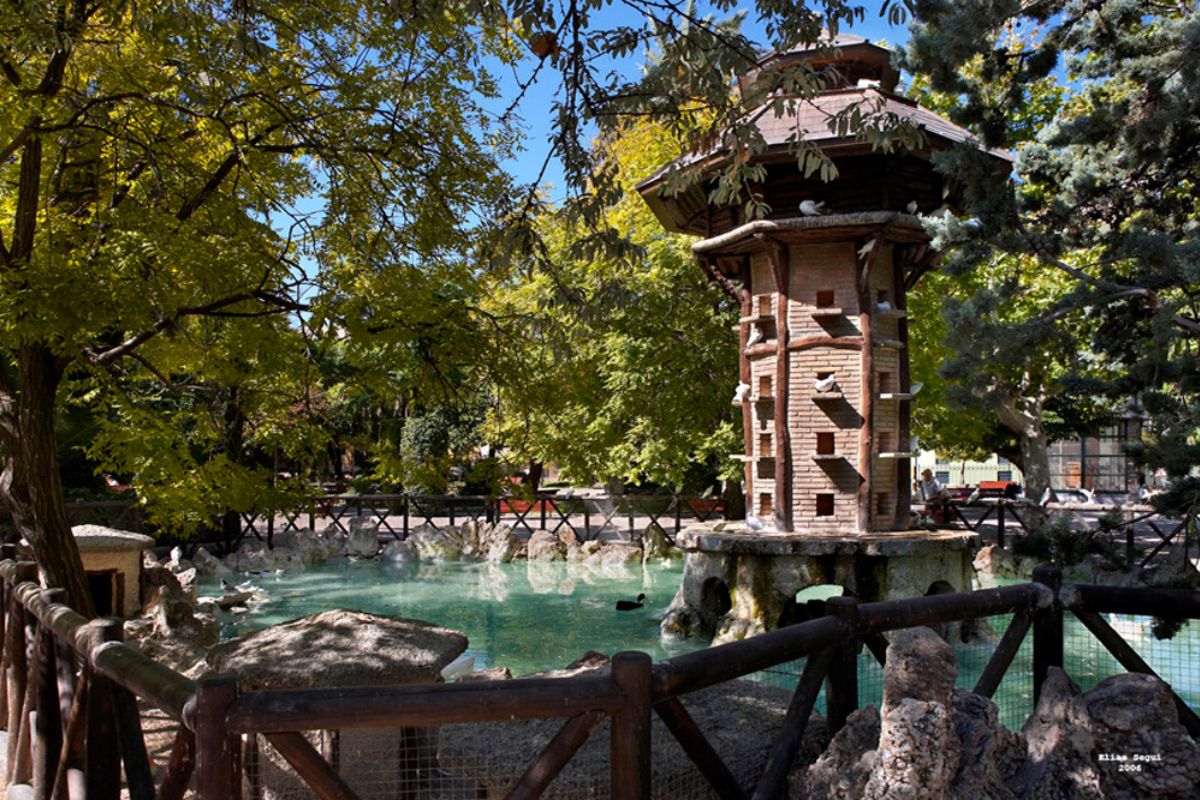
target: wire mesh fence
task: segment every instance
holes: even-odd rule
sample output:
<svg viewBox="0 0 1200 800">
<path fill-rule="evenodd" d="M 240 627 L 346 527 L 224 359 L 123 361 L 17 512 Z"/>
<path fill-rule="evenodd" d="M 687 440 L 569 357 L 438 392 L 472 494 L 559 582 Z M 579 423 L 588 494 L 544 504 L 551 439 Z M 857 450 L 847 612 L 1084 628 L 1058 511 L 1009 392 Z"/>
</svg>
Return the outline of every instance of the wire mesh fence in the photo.
<svg viewBox="0 0 1200 800">
<path fill-rule="evenodd" d="M 546 719 L 445 725 L 437 727 L 306 732 L 305 736 L 361 800 L 447 800 L 504 797 L 563 727 L 565 719 Z M 753 787 L 764 768 L 773 742 L 781 730 L 792 692 L 758 681 L 739 680 L 691 693 L 681 700 L 740 784 Z M 611 777 L 610 756 L 611 722 L 605 717 L 541 796 L 553 800 L 580 800 L 609 797 Z M 243 737 L 243 796 L 265 800 L 306 800 L 317 796 L 263 735 Z M 652 718 L 651 797 L 665 800 L 718 798 L 661 719 Z M 823 725 L 812 725 L 800 755 L 806 762 L 815 759 L 823 744 Z"/>
</svg>

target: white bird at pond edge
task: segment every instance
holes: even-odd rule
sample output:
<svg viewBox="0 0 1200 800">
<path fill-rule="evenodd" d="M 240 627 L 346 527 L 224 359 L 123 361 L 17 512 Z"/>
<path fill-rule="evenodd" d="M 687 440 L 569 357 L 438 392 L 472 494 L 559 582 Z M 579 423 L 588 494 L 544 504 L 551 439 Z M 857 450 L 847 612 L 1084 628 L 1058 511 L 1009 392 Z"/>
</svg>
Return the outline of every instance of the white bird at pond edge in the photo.
<svg viewBox="0 0 1200 800">
<path fill-rule="evenodd" d="M 836 374 L 831 374 L 824 378 L 819 378 L 814 381 L 814 388 L 817 392 L 822 393 L 828 392 L 836 388 Z"/>
<path fill-rule="evenodd" d="M 766 526 L 763 521 L 753 514 L 747 513 L 745 519 L 745 523 L 750 530 L 757 531 L 764 530 Z"/>
<path fill-rule="evenodd" d="M 734 403 L 742 403 L 745 399 L 751 387 L 750 385 L 740 381 L 736 388 L 733 400 Z"/>
<path fill-rule="evenodd" d="M 825 214 L 825 203 L 822 201 L 804 200 L 799 204 L 799 209 L 804 216 L 820 216 Z"/>
<path fill-rule="evenodd" d="M 762 328 L 755 326 L 751 326 L 751 329 L 747 341 L 746 347 L 748 348 L 763 340 L 764 336 Z"/>
<path fill-rule="evenodd" d="M 175 564 L 177 564 L 183 559 L 183 550 L 178 546 L 174 546 L 170 552 L 170 561 Z"/>
<path fill-rule="evenodd" d="M 1053 490 L 1048 486 L 1043 492 L 1039 498 L 1038 505 L 1044 507 L 1050 502 L 1053 496 Z"/>
</svg>

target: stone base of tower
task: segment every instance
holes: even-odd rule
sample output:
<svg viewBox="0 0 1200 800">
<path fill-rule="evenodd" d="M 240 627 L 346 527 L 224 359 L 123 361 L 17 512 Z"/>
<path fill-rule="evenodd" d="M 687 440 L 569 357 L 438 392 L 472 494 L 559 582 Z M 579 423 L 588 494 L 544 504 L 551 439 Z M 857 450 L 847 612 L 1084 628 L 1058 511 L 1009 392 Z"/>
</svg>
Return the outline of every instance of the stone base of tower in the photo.
<svg viewBox="0 0 1200 800">
<path fill-rule="evenodd" d="M 795 600 L 797 592 L 817 585 L 838 585 L 862 602 L 867 602 L 969 590 L 973 573 L 972 562 L 980 544 L 977 534 L 955 531 L 911 531 L 865 534 L 836 532 L 772 534 L 731 533 L 720 530 L 727 522 L 692 525 L 677 536 L 677 544 L 686 552 L 682 585 L 661 624 L 664 636 L 714 635 L 713 644 L 741 639 L 805 619 L 807 610 Z"/>
</svg>

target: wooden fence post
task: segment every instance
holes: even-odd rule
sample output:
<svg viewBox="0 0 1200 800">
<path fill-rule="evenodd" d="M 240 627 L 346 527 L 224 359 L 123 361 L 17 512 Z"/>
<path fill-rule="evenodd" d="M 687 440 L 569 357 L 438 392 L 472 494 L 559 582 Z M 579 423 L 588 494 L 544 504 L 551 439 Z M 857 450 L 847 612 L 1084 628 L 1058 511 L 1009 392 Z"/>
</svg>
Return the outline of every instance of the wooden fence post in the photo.
<svg viewBox="0 0 1200 800">
<path fill-rule="evenodd" d="M 647 800 L 650 796 L 651 767 L 650 738 L 651 692 L 651 657 L 645 653 L 626 651 L 613 656 L 611 667 L 613 679 L 625 696 L 623 708 L 613 716 L 611 730 L 611 800 Z"/>
<path fill-rule="evenodd" d="M 62 727 L 63 723 L 59 701 L 57 651 L 54 634 L 48 626 L 39 624 L 36 645 L 39 649 L 38 666 L 38 692 L 33 744 L 34 753 L 33 766 L 33 797 L 37 800 L 49 800 L 58 770 L 58 762 L 62 745 Z M 48 604 L 63 604 L 66 599 L 66 591 L 60 587 L 41 591 L 41 599 Z"/>
<path fill-rule="evenodd" d="M 997 544 L 1000 548 L 1004 548 L 1005 544 L 1005 505 L 1006 501 L 1003 497 L 998 500 L 996 508 L 997 512 Z"/>
<path fill-rule="evenodd" d="M 1034 705 L 1038 702 L 1050 666 L 1063 667 L 1063 610 L 1059 598 L 1059 590 L 1062 584 L 1062 573 L 1060 567 L 1052 565 L 1039 565 L 1033 571 L 1033 581 L 1049 588 L 1054 594 L 1054 600 L 1048 607 L 1037 609 L 1034 619 L 1033 641 Z"/>
<path fill-rule="evenodd" d="M 216 675 L 197 681 L 195 727 L 197 794 L 198 800 L 232 800 L 241 796 L 241 778 L 237 764 L 238 747 L 236 738 L 228 735 L 225 718 L 229 708 L 237 698 L 238 690 L 237 677 L 230 675 Z"/>
<path fill-rule="evenodd" d="M 846 621 L 851 626 L 851 633 L 836 647 L 833 661 L 826 678 L 826 708 L 829 731 L 832 735 L 842 728 L 849 715 L 858 708 L 858 679 L 857 658 L 859 639 L 857 634 L 858 620 L 858 602 L 854 597 L 843 596 L 830 598 L 826 602 L 826 609 L 828 614 Z"/>
<path fill-rule="evenodd" d="M 121 771 L 118 732 L 110 680 L 98 671 L 92 671 L 87 700 L 87 742 L 85 754 L 87 796 L 88 800 L 117 800 L 120 796 L 120 779 Z M 89 626 L 89 663 L 93 652 L 106 642 L 119 641 L 124 637 L 120 621 L 112 619 L 93 620 Z"/>
<path fill-rule="evenodd" d="M 29 780 L 28 737 L 28 717 L 25 713 L 29 705 L 27 694 L 31 690 L 28 651 L 27 613 L 17 598 L 16 587 L 22 583 L 37 581 L 37 568 L 33 562 L 18 562 L 13 582 L 8 588 L 7 642 L 8 652 L 8 712 L 7 725 L 8 737 L 7 760 L 9 783 L 23 783 Z"/>
</svg>

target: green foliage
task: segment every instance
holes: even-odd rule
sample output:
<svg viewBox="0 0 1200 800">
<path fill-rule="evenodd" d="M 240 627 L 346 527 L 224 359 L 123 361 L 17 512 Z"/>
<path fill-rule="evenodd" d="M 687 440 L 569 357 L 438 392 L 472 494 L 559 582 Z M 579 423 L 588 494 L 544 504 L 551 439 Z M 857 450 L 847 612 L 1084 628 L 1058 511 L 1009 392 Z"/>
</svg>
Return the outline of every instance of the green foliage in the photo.
<svg viewBox="0 0 1200 800">
<path fill-rule="evenodd" d="M 647 480 L 680 487 L 694 464 L 716 463 L 727 476 L 735 477 L 728 454 L 739 450 L 740 421 L 734 419 L 729 401 L 737 373 L 736 341 L 728 330 L 736 320 L 736 305 L 712 285 L 692 260 L 686 237 L 666 234 L 632 187 L 678 154 L 680 145 L 663 126 L 645 122 L 601 143 L 609 165 L 626 194 L 606 212 L 605 222 L 640 248 L 622 257 L 580 256 L 571 244 L 579 233 L 563 218 L 546 217 L 542 225 L 548 253 L 525 277 L 501 283 L 487 296 L 485 311 L 505 332 L 492 341 L 487 361 L 497 400 L 488 421 L 492 439 L 502 442 L 516 461 L 535 460 L 559 465 L 571 480 L 586 482 L 619 478 L 635 483 Z"/>
<path fill-rule="evenodd" d="M 1196 302 L 1200 265 L 1193 232 L 1197 206 L 1194 188 L 1200 168 L 1200 100 L 1195 53 L 1200 23 L 1189 3 L 1174 8 L 1140 0 L 1083 7 L 1063 2 L 1023 6 L 965 1 L 918 5 L 904 66 L 927 77 L 931 101 L 979 134 L 985 145 L 1016 150 L 1018 179 L 1001 189 L 988 177 L 978 154 L 965 147 L 936 157 L 939 168 L 961 182 L 979 224 L 965 225 L 959 220 L 931 220 L 929 227 L 952 275 L 975 273 L 981 288 L 950 315 L 956 355 L 974 350 L 958 374 L 975 376 L 968 391 L 977 402 L 985 400 L 978 376 L 994 367 L 1002 373 L 1019 365 L 1034 389 L 1018 422 L 1044 418 L 1056 408 L 1065 427 L 1093 424 L 1103 416 L 1061 402 L 1066 395 L 1108 397 L 1110 410 L 1137 396 L 1152 419 L 1142 458 L 1181 479 L 1200 461 L 1194 351 L 1200 327 Z M 1052 288 L 1007 321 L 994 312 L 1022 301 L 1040 286 Z M 994 270 L 1007 259 L 1035 278 L 1012 281 Z M 1006 351 L 1023 348 L 1046 356 L 1023 366 Z"/>
</svg>

